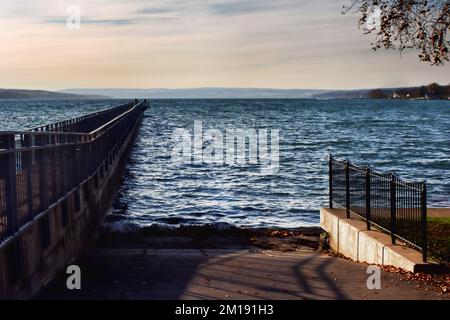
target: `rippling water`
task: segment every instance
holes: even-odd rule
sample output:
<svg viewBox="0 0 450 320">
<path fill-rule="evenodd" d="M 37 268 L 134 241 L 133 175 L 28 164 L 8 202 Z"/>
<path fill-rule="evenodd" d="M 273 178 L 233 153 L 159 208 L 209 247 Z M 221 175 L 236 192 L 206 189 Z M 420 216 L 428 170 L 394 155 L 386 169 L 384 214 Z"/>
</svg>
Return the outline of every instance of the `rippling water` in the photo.
<svg viewBox="0 0 450 320">
<path fill-rule="evenodd" d="M 292 227 L 318 224 L 320 207 L 327 204 L 327 159 L 330 152 L 341 158 L 347 157 L 358 163 L 369 163 L 379 170 L 394 170 L 406 179 L 428 180 L 429 206 L 450 206 L 450 101 L 308 100 L 160 100 L 151 102 L 151 108 L 147 111 L 125 174 L 125 179 L 109 220 L 144 225 L 200 225 L 212 223 L 227 223 L 239 226 L 265 227 L 269 226 Z M 280 129 L 280 171 L 274 176 L 260 175 L 257 166 L 177 165 L 171 162 L 172 143 L 171 138 L 174 128 L 183 128 L 193 131 L 194 120 L 201 120 L 205 129 L 219 129 L 223 131 L 228 128 Z M 106 101 L 46 102 L 0 101 L 0 120 L 1 130 L 25 128 L 66 118 L 118 104 L 117 100 Z"/>
</svg>

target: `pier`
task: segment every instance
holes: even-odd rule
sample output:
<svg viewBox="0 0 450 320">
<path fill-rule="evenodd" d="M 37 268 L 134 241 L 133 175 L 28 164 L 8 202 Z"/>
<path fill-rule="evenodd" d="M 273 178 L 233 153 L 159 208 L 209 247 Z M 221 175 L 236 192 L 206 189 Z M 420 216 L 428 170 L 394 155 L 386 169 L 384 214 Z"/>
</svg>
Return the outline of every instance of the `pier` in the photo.
<svg viewBox="0 0 450 320">
<path fill-rule="evenodd" d="M 0 132 L 0 299 L 32 297 L 59 272 L 71 262 L 82 254 L 97 238 L 106 213 L 111 207 L 122 178 L 122 173 L 145 110 L 147 106 L 146 101 L 140 102 L 135 101 L 109 109 L 79 117 L 23 131 Z"/>
</svg>

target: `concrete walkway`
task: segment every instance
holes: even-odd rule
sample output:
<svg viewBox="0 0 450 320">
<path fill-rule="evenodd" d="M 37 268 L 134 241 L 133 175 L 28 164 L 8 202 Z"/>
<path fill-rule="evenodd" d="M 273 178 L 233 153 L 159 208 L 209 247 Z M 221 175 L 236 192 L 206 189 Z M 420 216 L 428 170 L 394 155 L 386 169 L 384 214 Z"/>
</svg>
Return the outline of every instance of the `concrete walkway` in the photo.
<svg viewBox="0 0 450 320">
<path fill-rule="evenodd" d="M 65 274 L 54 282 L 40 295 L 39 299 L 264 299 L 444 299 L 450 299 L 450 294 L 441 294 L 401 280 L 398 274 L 382 272 L 382 290 L 368 290 L 366 286 L 367 274 L 367 265 L 325 255 L 309 250 L 301 250 L 293 252 L 268 251 L 254 248 L 238 249 L 206 249 L 202 250 L 190 249 L 131 249 L 96 249 L 79 262 L 82 272 L 82 291 L 70 291 L 65 288 Z"/>
</svg>

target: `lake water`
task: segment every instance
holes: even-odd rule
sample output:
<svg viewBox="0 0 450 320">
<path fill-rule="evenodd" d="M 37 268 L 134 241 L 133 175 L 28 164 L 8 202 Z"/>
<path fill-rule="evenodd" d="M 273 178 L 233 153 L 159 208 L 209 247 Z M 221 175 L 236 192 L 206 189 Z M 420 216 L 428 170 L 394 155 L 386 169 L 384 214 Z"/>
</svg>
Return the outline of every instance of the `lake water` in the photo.
<svg viewBox="0 0 450 320">
<path fill-rule="evenodd" d="M 394 170 L 405 179 L 428 181 L 429 206 L 450 207 L 450 101 L 324 100 L 159 100 L 151 102 L 151 107 L 147 112 L 125 173 L 125 180 L 108 221 L 115 226 L 170 226 L 211 224 L 259 227 L 292 227 L 318 225 L 320 208 L 328 203 L 328 156 L 331 152 L 338 158 L 348 158 L 360 164 L 368 163 L 380 170 Z M 173 147 L 172 134 L 176 128 L 183 128 L 192 132 L 195 120 L 202 121 L 204 129 L 217 129 L 223 132 L 228 128 L 279 129 L 279 171 L 273 175 L 261 175 L 258 165 L 175 164 L 170 160 Z M 91 112 L 121 103 L 117 100 L 96 101 L 0 101 L 0 130 L 23 129 Z"/>
</svg>

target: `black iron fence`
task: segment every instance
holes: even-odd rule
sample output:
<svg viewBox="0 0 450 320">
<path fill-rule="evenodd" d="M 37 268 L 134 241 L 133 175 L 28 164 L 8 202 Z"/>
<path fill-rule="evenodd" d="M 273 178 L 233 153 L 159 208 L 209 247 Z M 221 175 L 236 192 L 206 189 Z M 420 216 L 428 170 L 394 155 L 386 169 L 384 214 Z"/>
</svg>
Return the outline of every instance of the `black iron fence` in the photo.
<svg viewBox="0 0 450 320">
<path fill-rule="evenodd" d="M 329 164 L 329 205 L 331 209 L 335 205 L 346 208 L 347 218 L 351 212 L 363 218 L 367 223 L 369 231 L 372 225 L 390 234 L 394 245 L 397 239 L 422 251 L 424 262 L 427 258 L 427 225 L 426 182 L 405 182 L 394 173 L 381 173 L 376 171 L 369 166 L 358 166 L 347 160 L 341 161 L 330 155 Z"/>
<path fill-rule="evenodd" d="M 106 172 L 116 157 L 146 106 L 144 102 L 137 104 L 133 103 L 119 106 L 108 110 L 52 125 L 45 126 L 31 131 L 17 132 L 0 132 L 0 244 L 13 235 L 34 218 L 82 183 L 100 168 Z M 63 132 L 68 129 L 75 132 Z M 95 123 L 95 130 L 91 130 Z"/>
</svg>

